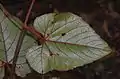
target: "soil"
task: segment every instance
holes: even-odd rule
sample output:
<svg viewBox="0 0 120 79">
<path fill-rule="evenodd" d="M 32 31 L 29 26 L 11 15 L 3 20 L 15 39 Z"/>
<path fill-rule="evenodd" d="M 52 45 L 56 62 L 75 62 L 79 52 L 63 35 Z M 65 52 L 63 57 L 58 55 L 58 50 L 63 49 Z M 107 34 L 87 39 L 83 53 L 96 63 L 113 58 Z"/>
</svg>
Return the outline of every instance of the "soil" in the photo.
<svg viewBox="0 0 120 79">
<path fill-rule="evenodd" d="M 113 50 L 113 53 L 105 58 L 84 66 L 82 67 L 75 68 L 75 69 L 64 72 L 54 71 L 48 73 L 44 75 L 45 78 L 43 79 L 120 79 L 120 51 L 119 47 L 120 43 L 120 0 L 36 0 L 35 4 L 32 11 L 29 21 L 29 23 L 32 23 L 35 18 L 36 17 L 41 15 L 47 13 L 53 12 L 55 9 L 59 11 L 60 12 L 68 12 L 68 11 L 76 14 L 82 17 L 101 37 L 103 39 L 108 43 Z M 26 13 L 31 2 L 31 0 L 0 0 L 0 3 L 13 15 L 19 18 L 20 18 L 23 22 L 26 15 Z M 23 78 L 19 77 L 16 79 L 41 79 L 41 75 L 38 73 L 34 71 L 33 72 L 28 74 L 27 76 Z"/>
</svg>

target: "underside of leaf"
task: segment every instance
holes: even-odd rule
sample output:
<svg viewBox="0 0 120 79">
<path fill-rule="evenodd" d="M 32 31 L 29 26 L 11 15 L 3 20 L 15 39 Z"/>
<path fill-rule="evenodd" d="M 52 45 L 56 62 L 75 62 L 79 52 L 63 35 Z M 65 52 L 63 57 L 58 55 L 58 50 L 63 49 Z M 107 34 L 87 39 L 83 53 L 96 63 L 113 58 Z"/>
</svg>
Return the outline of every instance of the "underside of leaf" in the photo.
<svg viewBox="0 0 120 79">
<path fill-rule="evenodd" d="M 103 57 L 107 55 L 111 52 L 111 50 L 106 42 L 100 38 L 100 36 L 96 34 L 94 30 L 85 22 L 82 19 L 82 18 L 74 14 L 67 12 L 66 13 L 62 13 L 58 14 L 53 13 L 45 14 L 41 16 L 36 18 L 34 22 L 35 29 L 41 33 L 42 33 L 45 38 L 46 38 L 46 42 L 39 46 L 33 46 L 32 49 L 31 47 L 27 53 L 26 58 L 27 56 L 28 61 L 33 69 L 40 73 L 45 73 L 53 70 L 57 70 L 64 71 L 75 68 L 79 66 L 82 66 L 86 64 L 90 63 Z"/>
<path fill-rule="evenodd" d="M 23 25 L 23 23 L 17 18 L 11 15 L 5 10 L 1 4 L 0 5 L 0 61 L 9 62 L 10 64 L 12 63 L 14 54 L 17 44 L 21 30 L 21 28 Z M 22 46 L 20 50 L 18 60 L 16 64 L 16 71 L 17 75 L 21 76 L 25 76 L 26 74 L 30 72 L 30 70 L 28 64 L 27 64 L 25 56 L 28 49 L 34 45 L 35 40 L 26 34 L 24 38 Z"/>
</svg>

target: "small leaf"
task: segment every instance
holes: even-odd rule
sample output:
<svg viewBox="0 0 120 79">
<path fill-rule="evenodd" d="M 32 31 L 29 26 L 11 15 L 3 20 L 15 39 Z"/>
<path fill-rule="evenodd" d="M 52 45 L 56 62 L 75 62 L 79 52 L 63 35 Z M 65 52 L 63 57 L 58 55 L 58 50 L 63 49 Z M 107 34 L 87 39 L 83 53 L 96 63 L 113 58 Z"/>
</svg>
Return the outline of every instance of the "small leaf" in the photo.
<svg viewBox="0 0 120 79">
<path fill-rule="evenodd" d="M 61 13 L 55 16 L 54 17 L 54 13 L 52 13 L 46 14 L 36 18 L 34 22 L 35 29 L 41 33 L 45 36 L 47 37 L 46 42 L 39 46 L 33 46 L 32 49 L 31 47 L 27 53 L 26 58 L 27 56 L 28 61 L 33 69 L 40 73 L 45 73 L 53 70 L 57 70 L 64 71 L 75 68 L 79 66 L 82 66 L 86 64 L 91 63 L 94 61 L 99 59 L 107 55 L 111 52 L 111 50 L 105 41 L 102 40 L 99 35 L 97 35 L 93 29 L 85 22 L 78 16 L 68 12 L 69 13 Z"/>
</svg>

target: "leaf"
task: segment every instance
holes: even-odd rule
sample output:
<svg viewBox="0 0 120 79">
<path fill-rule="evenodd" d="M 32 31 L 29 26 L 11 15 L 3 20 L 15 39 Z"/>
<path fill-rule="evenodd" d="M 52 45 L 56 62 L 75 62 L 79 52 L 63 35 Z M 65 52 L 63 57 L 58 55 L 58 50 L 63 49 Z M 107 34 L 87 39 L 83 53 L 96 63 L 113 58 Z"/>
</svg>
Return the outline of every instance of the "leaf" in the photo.
<svg viewBox="0 0 120 79">
<path fill-rule="evenodd" d="M 20 31 L 19 32 L 19 28 L 16 28 L 16 27 L 13 22 L 10 21 L 8 17 L 7 19 L 7 16 L 3 13 L 5 12 L 1 6 L 0 8 L 0 60 L 6 62 L 8 62 L 12 60 L 13 54 L 16 47 L 15 44 L 16 46 L 16 41 L 14 40 L 17 40 L 18 35 Z M 4 70 L 4 69 L 0 67 L 0 70 L 3 70 Z M 0 71 L 0 73 L 4 74 L 2 72 L 2 71 Z"/>
<path fill-rule="evenodd" d="M 39 46 L 34 46 L 31 48 L 29 50 L 26 55 L 26 57 L 32 68 L 38 72 L 43 74 L 53 70 L 57 70 L 64 71 L 75 68 L 79 66 L 82 66 L 86 64 L 91 63 L 94 61 L 99 59 L 107 55 L 111 52 L 111 50 L 105 41 L 102 40 L 99 35 L 97 35 L 93 29 L 85 22 L 78 16 L 74 14 L 68 12 L 66 13 L 61 13 L 57 15 L 54 13 L 45 14 L 35 19 L 34 24 L 36 30 L 43 34 L 46 39 L 46 42 Z"/>
<path fill-rule="evenodd" d="M 2 6 L 1 4 L 0 7 L 0 60 L 5 62 L 9 62 L 10 64 L 12 63 L 14 54 L 16 47 L 18 41 L 22 26 L 23 26 L 23 24 L 20 20 L 13 16 L 12 16 L 8 13 L 7 12 Z M 26 34 L 24 38 L 23 42 L 19 55 L 18 60 L 16 64 L 17 64 L 16 69 L 17 74 L 20 76 L 26 76 L 24 75 L 30 72 L 30 70 L 27 63 L 26 62 L 25 54 L 26 54 L 27 49 L 29 49 L 34 44 L 35 40 L 31 38 L 31 37 Z"/>
<path fill-rule="evenodd" d="M 1 57 L 4 57 L 0 59 L 2 60 L 9 61 L 12 59 L 14 51 L 16 47 L 16 43 L 18 43 L 14 40 L 18 40 L 18 36 L 20 32 L 20 29 L 14 24 L 16 24 L 18 23 L 14 21 L 14 23 L 11 19 L 13 18 L 9 17 L 8 19 L 8 16 L 4 14 L 5 10 L 4 11 L 1 7 L 0 10 L 0 37 L 1 35 L 0 40 L 1 40 L 0 43 L 2 53 L 1 54 L 5 55 Z M 8 54 L 12 54 L 10 55 L 8 57 Z"/>
</svg>

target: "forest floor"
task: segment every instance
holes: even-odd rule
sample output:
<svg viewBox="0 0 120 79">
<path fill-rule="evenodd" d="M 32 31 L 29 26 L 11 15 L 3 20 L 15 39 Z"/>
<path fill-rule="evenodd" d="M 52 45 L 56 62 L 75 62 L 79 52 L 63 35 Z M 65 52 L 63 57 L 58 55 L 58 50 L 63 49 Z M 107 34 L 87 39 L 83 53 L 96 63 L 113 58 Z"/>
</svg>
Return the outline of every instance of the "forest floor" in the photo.
<svg viewBox="0 0 120 79">
<path fill-rule="evenodd" d="M 103 39 L 109 44 L 113 51 L 113 53 L 106 58 L 104 58 L 100 60 L 84 66 L 85 67 L 79 67 L 72 70 L 66 72 L 62 72 L 54 71 L 48 73 L 44 75 L 45 79 L 50 79 L 50 77 L 56 77 L 60 79 L 120 79 L 120 38 L 120 0 L 36 0 L 36 2 L 33 8 L 29 21 L 29 23 L 32 23 L 35 18 L 36 17 L 46 13 L 53 12 L 55 8 L 56 9 L 60 12 L 71 12 L 76 14 L 82 17 L 101 37 Z M 13 15 L 18 17 L 19 18 L 20 18 L 23 22 L 25 17 L 29 4 L 30 6 L 30 0 L 0 0 L 0 4 L 1 2 L 5 8 Z M 42 77 L 37 72 L 33 72 L 29 74 L 24 78 L 22 79 L 39 79 Z"/>
</svg>

